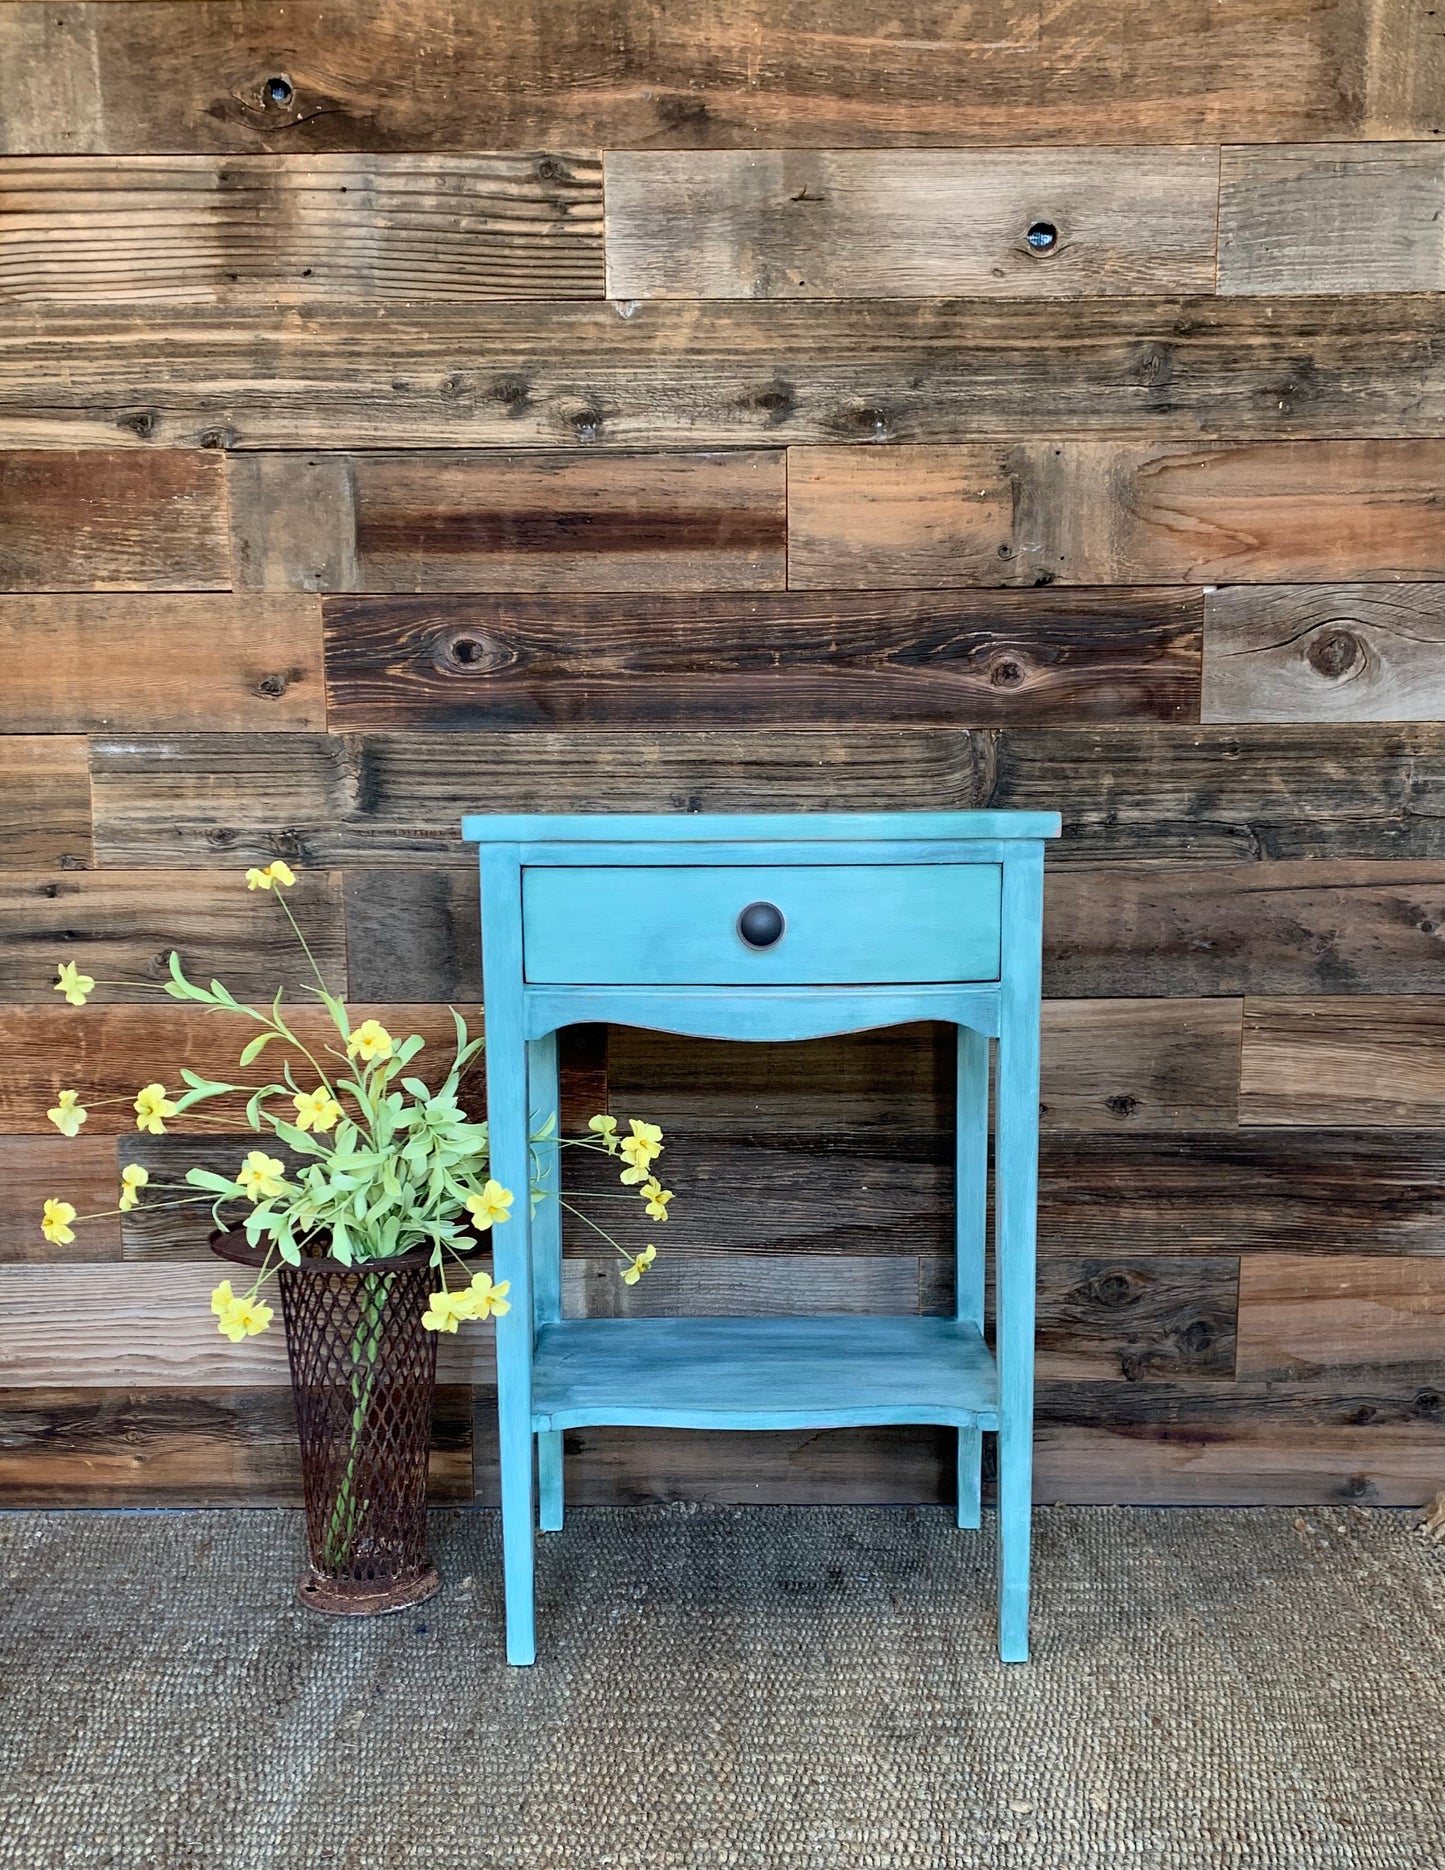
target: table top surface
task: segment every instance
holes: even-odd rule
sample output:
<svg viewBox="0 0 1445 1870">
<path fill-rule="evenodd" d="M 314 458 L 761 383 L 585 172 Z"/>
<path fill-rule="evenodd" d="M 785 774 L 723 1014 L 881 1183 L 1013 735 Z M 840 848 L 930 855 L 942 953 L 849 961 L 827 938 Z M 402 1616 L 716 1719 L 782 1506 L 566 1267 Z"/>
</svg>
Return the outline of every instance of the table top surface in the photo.
<svg viewBox="0 0 1445 1870">
<path fill-rule="evenodd" d="M 1059 836 L 1062 817 L 1055 811 L 957 811 L 953 812 L 676 814 L 551 814 L 475 813 L 462 818 L 463 838 L 482 844 L 659 842 L 696 844 L 749 842 L 876 841 L 1041 841 Z"/>
</svg>

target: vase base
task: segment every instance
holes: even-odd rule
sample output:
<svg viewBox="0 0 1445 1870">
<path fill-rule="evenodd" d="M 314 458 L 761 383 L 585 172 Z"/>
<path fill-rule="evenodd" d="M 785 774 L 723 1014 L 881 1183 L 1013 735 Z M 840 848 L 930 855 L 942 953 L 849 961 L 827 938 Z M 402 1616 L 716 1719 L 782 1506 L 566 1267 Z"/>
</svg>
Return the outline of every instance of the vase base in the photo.
<svg viewBox="0 0 1445 1870">
<path fill-rule="evenodd" d="M 440 1590 L 442 1581 L 435 1565 L 428 1565 L 422 1572 L 395 1582 L 330 1579 L 309 1569 L 299 1581 L 296 1593 L 298 1601 L 317 1613 L 335 1616 L 379 1616 L 401 1611 L 428 1600 Z"/>
</svg>

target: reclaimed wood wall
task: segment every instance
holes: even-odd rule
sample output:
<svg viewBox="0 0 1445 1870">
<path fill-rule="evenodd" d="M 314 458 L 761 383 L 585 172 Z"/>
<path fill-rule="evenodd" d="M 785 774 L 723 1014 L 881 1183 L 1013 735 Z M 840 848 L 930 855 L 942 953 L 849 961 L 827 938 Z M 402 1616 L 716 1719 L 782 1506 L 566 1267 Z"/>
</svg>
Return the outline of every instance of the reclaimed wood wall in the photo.
<svg viewBox="0 0 1445 1870">
<path fill-rule="evenodd" d="M 98 1222 L 57 1252 L 37 1235 L 44 1194 L 109 1206 L 119 1156 L 170 1167 L 227 1139 L 138 1139 L 108 1105 L 68 1144 L 44 1118 L 62 1083 L 108 1095 L 230 1057 L 226 1030 L 121 982 L 157 979 L 168 947 L 249 994 L 300 978 L 268 905 L 244 893 L 241 869 L 281 855 L 303 871 L 294 902 L 320 958 L 352 996 L 432 1035 L 480 995 L 474 882 L 455 829 L 462 809 L 1059 807 L 1066 825 L 1049 873 L 1041 1239 L 1039 1496 L 1086 1501 L 1419 1501 L 1445 1478 L 1445 18 L 1423 0 L 895 0 L 582 0 L 560 7 L 425 0 L 0 1 L 0 953 L 0 1489 L 12 1504 L 294 1500 L 282 1348 L 275 1334 L 231 1349 L 212 1330 L 201 1230 L 168 1214 Z M 632 1295 L 574 1239 L 567 1294 L 577 1309 L 916 1309 L 948 1304 L 949 1054 L 919 1029 L 775 1051 L 583 1031 L 569 1044 L 569 1110 L 606 1095 L 672 1130 L 670 1251 Z M 947 1438 L 917 1430 L 751 1438 L 590 1432 L 572 1438 L 573 1499 L 934 1500 L 948 1491 Z M 447 1343 L 435 1465 L 440 1496 L 490 1495 L 486 1342 L 481 1333 Z M 62 955 L 108 982 L 80 1013 L 50 990 Z"/>
</svg>

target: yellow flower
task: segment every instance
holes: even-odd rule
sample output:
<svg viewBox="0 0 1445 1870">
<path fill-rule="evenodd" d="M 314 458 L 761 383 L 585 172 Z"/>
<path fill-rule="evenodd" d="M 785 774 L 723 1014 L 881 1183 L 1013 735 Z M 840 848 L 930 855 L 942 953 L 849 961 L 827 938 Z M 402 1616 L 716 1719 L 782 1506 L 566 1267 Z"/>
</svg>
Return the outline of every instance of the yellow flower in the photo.
<svg viewBox="0 0 1445 1870">
<path fill-rule="evenodd" d="M 96 983 L 92 977 L 79 973 L 75 963 L 61 963 L 58 969 L 58 978 L 53 990 L 63 994 L 68 1004 L 78 1007 L 85 1005 L 88 996 L 94 989 Z"/>
<path fill-rule="evenodd" d="M 213 1290 L 211 1306 L 212 1312 L 220 1318 L 236 1300 L 229 1280 L 224 1280 Z"/>
<path fill-rule="evenodd" d="M 393 1043 L 390 1035 L 376 1019 L 368 1018 L 352 1033 L 347 1045 L 348 1054 L 368 1062 L 387 1059 L 392 1056 Z"/>
<path fill-rule="evenodd" d="M 662 1222 L 668 1220 L 667 1205 L 674 1197 L 673 1191 L 663 1188 L 656 1177 L 651 1177 L 642 1187 L 640 1191 L 646 1203 L 646 1211 L 649 1217 L 657 1221 Z"/>
<path fill-rule="evenodd" d="M 273 1316 L 272 1308 L 251 1297 L 233 1297 L 218 1312 L 218 1330 L 233 1343 L 239 1343 L 245 1337 L 258 1334 L 267 1328 Z M 215 1300 L 221 1289 L 217 1288 L 217 1295 L 213 1295 L 213 1311 L 218 1310 Z"/>
<path fill-rule="evenodd" d="M 471 1194 L 464 1204 L 475 1227 L 481 1231 L 510 1219 L 509 1211 L 514 1199 L 513 1194 L 494 1179 L 489 1178 L 480 1194 Z"/>
<path fill-rule="evenodd" d="M 68 1245 L 76 1238 L 69 1224 L 76 1218 L 76 1210 L 69 1202 L 54 1198 L 47 1198 L 44 1204 L 41 1226 L 44 1237 L 49 1243 L 57 1245 Z"/>
<path fill-rule="evenodd" d="M 284 1189 L 284 1166 L 281 1161 L 269 1157 L 260 1149 L 250 1150 L 236 1177 L 237 1183 L 254 1204 L 281 1195 Z"/>
<path fill-rule="evenodd" d="M 290 887 L 295 883 L 295 876 L 287 864 L 277 859 L 264 869 L 252 868 L 245 873 L 248 890 L 270 889 L 275 885 Z"/>
<path fill-rule="evenodd" d="M 622 1281 L 630 1286 L 635 1285 L 656 1258 L 656 1247 L 650 1244 L 630 1262 L 621 1273 Z"/>
<path fill-rule="evenodd" d="M 609 1154 L 617 1154 L 618 1144 L 616 1119 L 610 1115 L 600 1114 L 590 1118 L 588 1125 L 589 1130 L 597 1134 L 607 1149 Z"/>
<path fill-rule="evenodd" d="M 67 1088 L 59 1093 L 57 1105 L 47 1110 L 47 1117 L 64 1136 L 73 1137 L 77 1135 L 81 1126 L 87 1121 L 88 1113 L 79 1103 L 79 1091 Z"/>
<path fill-rule="evenodd" d="M 133 1107 L 137 1114 L 137 1129 L 157 1135 L 166 1134 L 163 1119 L 176 1115 L 176 1106 L 168 1100 L 163 1086 L 157 1081 L 142 1088 L 135 1098 Z"/>
<path fill-rule="evenodd" d="M 121 1174 L 122 1187 L 118 1205 L 121 1212 L 129 1211 L 139 1204 L 139 1190 L 147 1185 L 149 1179 L 148 1172 L 142 1165 L 132 1164 L 124 1167 Z"/>
<path fill-rule="evenodd" d="M 292 1099 L 297 1113 L 296 1125 L 302 1132 L 313 1129 L 318 1132 L 329 1132 L 343 1115 L 342 1108 L 323 1087 L 319 1087 L 312 1092 L 297 1094 Z"/>
<path fill-rule="evenodd" d="M 422 1321 L 424 1329 L 455 1334 L 458 1327 L 458 1321 L 472 1316 L 470 1293 L 453 1293 L 443 1289 L 429 1295 L 430 1307 L 423 1315 Z"/>
<path fill-rule="evenodd" d="M 652 1162 L 662 1151 L 662 1129 L 657 1126 L 634 1118 L 630 1123 L 631 1134 L 620 1142 L 620 1154 L 629 1165 L 628 1170 L 623 1172 L 621 1178 L 624 1183 L 633 1184 L 645 1179 Z"/>
<path fill-rule="evenodd" d="M 482 1321 L 491 1316 L 505 1315 L 511 1308 L 506 1296 L 510 1288 L 508 1280 L 494 1285 L 489 1275 L 480 1271 L 473 1276 L 467 1292 L 464 1296 L 468 1307 L 467 1316 Z"/>
</svg>

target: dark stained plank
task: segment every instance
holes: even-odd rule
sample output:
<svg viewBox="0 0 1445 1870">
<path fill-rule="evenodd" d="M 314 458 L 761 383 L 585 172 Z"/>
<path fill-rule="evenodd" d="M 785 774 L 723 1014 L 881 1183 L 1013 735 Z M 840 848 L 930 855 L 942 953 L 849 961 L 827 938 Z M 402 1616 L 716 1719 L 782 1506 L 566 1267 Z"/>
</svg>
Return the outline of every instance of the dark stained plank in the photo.
<svg viewBox="0 0 1445 1870">
<path fill-rule="evenodd" d="M 472 867 L 476 854 L 459 840 L 459 817 L 469 809 L 526 811 L 929 810 L 991 807 L 1063 810 L 1064 838 L 1050 849 L 1050 863 L 1235 865 L 1263 857 L 1445 861 L 1445 725 L 1336 726 L 1329 731 L 1285 726 L 1234 729 L 1144 726 L 959 730 L 874 728 L 714 731 L 501 730 L 327 737 L 297 734 L 94 738 L 92 772 L 97 848 L 104 866 L 243 865 L 276 857 L 311 867 L 403 865 Z M 163 764 L 167 787 L 159 794 L 153 778 Z"/>
<path fill-rule="evenodd" d="M 97 730 L 159 732 L 198 729 L 325 729 L 319 613 L 314 600 L 291 596 L 83 594 L 0 596 L 0 663 L 6 675 L 5 731 L 53 734 Z"/>
<path fill-rule="evenodd" d="M 1378 996 L 1325 998 L 1256 998 L 1246 1001 L 1240 1096 L 1242 1122 L 1259 1124 L 1445 1126 L 1445 1000 L 1437 996 Z"/>
<path fill-rule="evenodd" d="M 233 510 L 238 580 L 248 588 L 419 591 L 474 589 L 616 590 L 782 588 L 784 577 L 786 510 L 785 466 L 779 451 L 596 457 L 576 453 L 372 454 L 333 458 L 316 468 L 302 458 L 278 453 L 231 464 L 239 498 Z M 282 555 L 268 530 L 272 513 L 292 508 L 311 488 L 313 473 L 321 475 L 327 490 L 317 525 L 302 523 L 293 551 Z"/>
<path fill-rule="evenodd" d="M 301 1479 L 293 1403 L 286 1389 L 216 1387 L 207 1389 L 0 1389 L 0 1500 L 6 1508 L 302 1505 Z M 441 1385 L 435 1397 L 428 1493 L 434 1503 L 471 1500 L 473 1492 L 471 1453 L 472 1393 L 466 1386 Z"/>
<path fill-rule="evenodd" d="M 778 7 L 748 0 L 721 12 L 707 0 L 592 0 L 565 16 L 565 30 L 517 30 L 515 13 L 495 2 L 460 11 L 443 1 L 356 0 L 340 33 L 333 17 L 269 0 L 175 6 L 151 0 L 101 7 L 36 3 L 5 6 L 0 51 L 16 79 L 4 146 L 12 151 L 453 150 L 485 138 L 493 147 L 735 148 L 1056 143 L 1266 142 L 1369 135 L 1430 136 L 1441 129 L 1428 20 L 1419 19 L 1416 60 L 1389 56 L 1402 0 L 1381 9 L 1354 0 L 1324 10 L 1303 0 L 1223 0 L 1203 11 L 1188 0 L 1163 0 L 1144 14 L 1115 0 L 1050 11 L 1027 0 L 991 0 L 942 11 L 928 0 L 903 0 L 882 17 L 862 0 Z"/>
<path fill-rule="evenodd" d="M 0 591 L 224 589 L 230 584 L 223 463 L 209 454 L 165 450 L 149 453 L 114 448 L 82 451 L 18 449 L 0 452 Z"/>
<path fill-rule="evenodd" d="M 1036 1366 L 1040 1381 L 1117 1380 L 1134 1384 L 1168 1380 L 1231 1379 L 1235 1372 L 1235 1325 L 1240 1277 L 1239 1262 L 1229 1258 L 1139 1258 L 1127 1249 L 1114 1256 L 1090 1259 L 1045 1259 L 1040 1262 L 1037 1304 Z"/>
<path fill-rule="evenodd" d="M 6 1001 L 62 1006 L 54 987 L 59 962 L 72 962 L 98 982 L 91 1004 L 132 1001 L 154 1007 L 168 975 L 168 954 L 177 950 L 188 976 L 203 982 L 219 976 L 236 995 L 269 1003 L 279 985 L 305 1003 L 315 976 L 272 893 L 248 891 L 239 865 L 229 872 L 95 870 L 65 874 L 0 871 L 0 961 Z M 332 873 L 300 871 L 287 902 L 333 992 L 347 992 L 346 950 L 340 877 Z"/>
<path fill-rule="evenodd" d="M 1158 1131 L 1233 1128 L 1237 1120 L 1241 1005 L 1236 999 L 1108 999 L 1045 1002 L 1042 1021 L 1041 1124 L 1049 1129 Z"/>
<path fill-rule="evenodd" d="M 1424 1385 L 1445 1385 L 1445 1258 L 1259 1254 L 1243 1263 L 1239 1291 L 1238 1368 L 1240 1377 L 1355 1383 L 1362 1372 L 1384 1377 L 1418 1373 Z"/>
<path fill-rule="evenodd" d="M 91 797 L 85 738 L 78 736 L 5 734 L 0 734 L 0 868 L 75 870 L 86 868 L 92 860 Z"/>
<path fill-rule="evenodd" d="M 1222 151 L 1219 211 L 1219 292 L 1227 294 L 1433 292 L 1445 288 L 1445 253 L 1440 236 L 1445 207 L 1445 150 L 1427 142 L 1229 148 Z"/>
<path fill-rule="evenodd" d="M 1164 869 L 1147 866 L 1107 868 L 1059 867 L 1050 876 L 1045 898 L 1045 992 L 1056 996 L 1173 995 L 1404 993 L 1437 991 L 1445 961 L 1445 863 L 1313 860 L 1298 862 L 1255 861 L 1228 868 Z"/>
<path fill-rule="evenodd" d="M 254 1087 L 272 1081 L 279 1041 L 243 1073 L 236 1066 L 241 1047 L 258 1031 L 253 1021 L 157 997 L 159 1004 L 144 1005 L 20 1006 L 0 1004 L 0 1041 L 7 1067 L 0 1079 L 0 1133 L 54 1135 L 45 1113 L 63 1087 L 79 1088 L 90 1113 L 85 1134 L 136 1137 L 131 1101 L 141 1086 L 158 1080 L 174 1093 L 180 1086 L 179 1070 L 186 1065 L 209 1079 Z M 351 1005 L 354 1022 L 374 1014 L 398 1037 L 418 1031 L 428 1044 L 415 1073 L 429 1080 L 443 1076 L 454 1052 L 454 1026 L 448 1009 L 429 1005 Z M 313 1051 L 336 1036 L 328 1016 L 311 1002 L 289 999 L 283 1004 L 290 1026 Z M 181 1132 L 212 1131 L 218 1117 L 230 1118 L 243 1129 L 245 1098 L 239 1094 L 207 1104 L 201 1113 L 168 1120 L 168 1128 Z M 474 1033 L 480 1029 L 480 1008 L 460 1007 Z M 303 1077 L 308 1069 L 302 1060 L 296 1069 Z"/>
<path fill-rule="evenodd" d="M 1139 1254 L 1258 1254 L 1445 1255 L 1445 1134 L 1440 1130 L 1264 1129 L 1234 1132 L 1045 1134 L 1041 1144 L 1039 1232 L 1041 1255 L 1110 1253 L 1123 1243 Z"/>
<path fill-rule="evenodd" d="M 1197 719 L 1201 597 L 1191 591 L 1147 590 L 819 597 L 804 592 L 737 598 L 660 594 L 634 598 L 576 597 L 330 598 L 324 604 L 329 722 L 334 732 L 409 728 L 742 726 L 747 725 L 989 725 L 1017 720 L 1050 723 Z"/>
<path fill-rule="evenodd" d="M 619 450 L 890 442 L 937 444 L 1074 436 L 1167 439 L 1433 435 L 1445 424 L 1445 390 L 1436 361 L 1445 338 L 1445 298 L 1432 294 L 1246 300 L 1225 298 L 1078 301 L 580 302 L 287 309 L 14 311 L 0 330 L 0 441 L 14 446 L 249 449 L 524 448 Z"/>
<path fill-rule="evenodd" d="M 121 1218 L 112 1216 L 75 1229 L 76 1239 L 68 1245 L 53 1245 L 44 1239 L 38 1221 L 46 1198 L 65 1198 L 82 1214 L 99 1214 L 115 1205 L 119 1192 L 115 1142 L 103 1136 L 62 1137 L 52 1131 L 50 1136 L 0 1136 L 0 1261 L 70 1261 L 101 1262 L 121 1258 Z"/>
<path fill-rule="evenodd" d="M 393 868 L 349 869 L 344 875 L 346 950 L 351 991 L 357 998 L 378 999 L 395 990 L 412 1002 L 481 1000 L 479 890 L 476 869 Z"/>
<path fill-rule="evenodd" d="M 607 280 L 611 298 L 745 299 L 969 296 L 1007 298 L 1117 296 L 1214 291 L 1219 151 L 1201 147 L 1159 150 L 1142 163 L 1135 149 L 835 152 L 614 150 L 606 156 Z M 1027 239 L 1031 228 L 1052 229 L 1050 244 L 1037 248 Z"/>
<path fill-rule="evenodd" d="M 1353 586 L 1246 586 L 1221 588 L 1206 594 L 1203 718 L 1206 722 L 1438 720 L 1445 717 L 1445 586 L 1429 584 Z"/>
<path fill-rule="evenodd" d="M 11 158 L 0 171 L 0 305 L 139 302 L 233 305 L 354 299 L 455 300 L 601 297 L 604 291 L 601 161 L 583 155 L 478 153 L 461 155 L 310 155 Z"/>
<path fill-rule="evenodd" d="M 1445 515 L 1437 496 L 1445 468 L 1445 443 L 1433 440 L 1179 443 L 1067 441 L 994 447 L 809 448 L 789 451 L 789 584 L 796 588 L 1208 582 L 1235 580 L 1269 583 L 1435 579 L 1445 573 Z"/>
<path fill-rule="evenodd" d="M 1374 1381 L 1342 1377 L 1312 1386 L 1263 1382 L 1151 1384 L 1041 1384 L 1036 1400 L 1035 1499 L 1052 1502 L 1223 1505 L 1359 1504 L 1365 1506 L 1420 1506 L 1435 1490 L 1445 1449 L 1445 1399 L 1438 1384 L 1416 1383 L 1396 1375 Z"/>
</svg>

